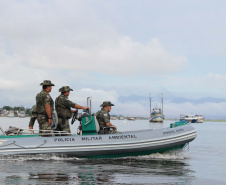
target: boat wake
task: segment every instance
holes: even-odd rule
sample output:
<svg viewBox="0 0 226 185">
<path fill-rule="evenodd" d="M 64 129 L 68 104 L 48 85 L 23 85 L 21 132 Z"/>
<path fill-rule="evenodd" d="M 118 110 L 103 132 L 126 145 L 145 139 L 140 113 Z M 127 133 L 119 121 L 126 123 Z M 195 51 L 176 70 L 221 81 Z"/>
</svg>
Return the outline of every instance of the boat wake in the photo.
<svg viewBox="0 0 226 185">
<path fill-rule="evenodd" d="M 83 158 L 69 157 L 64 155 L 44 154 L 38 154 L 34 155 L 10 155 L 0 156 L 0 161 L 44 161 L 80 161 L 87 160 L 87 158 Z M 183 160 L 188 159 L 190 158 L 185 150 L 172 150 L 174 151 L 170 151 L 163 153 L 156 153 L 148 155 L 141 156 L 137 156 L 123 157 L 120 159 L 127 160 L 133 159 L 138 160 Z M 119 160 L 119 158 L 111 158 L 108 160 Z M 95 159 L 96 160 L 102 160 L 101 158 L 99 159 Z M 94 160 L 94 159 L 90 159 L 90 160 Z"/>
<path fill-rule="evenodd" d="M 70 161 L 81 160 L 81 159 L 74 157 L 61 156 L 52 154 L 38 154 L 36 155 L 10 155 L 0 156 L 0 161 L 6 161 L 4 160 L 13 161 Z"/>
<path fill-rule="evenodd" d="M 163 153 L 156 153 L 145 156 L 139 156 L 140 159 L 155 159 L 159 160 L 157 159 L 166 160 L 183 160 L 188 159 L 190 158 L 186 152 L 187 151 L 169 151 L 171 152 Z"/>
</svg>

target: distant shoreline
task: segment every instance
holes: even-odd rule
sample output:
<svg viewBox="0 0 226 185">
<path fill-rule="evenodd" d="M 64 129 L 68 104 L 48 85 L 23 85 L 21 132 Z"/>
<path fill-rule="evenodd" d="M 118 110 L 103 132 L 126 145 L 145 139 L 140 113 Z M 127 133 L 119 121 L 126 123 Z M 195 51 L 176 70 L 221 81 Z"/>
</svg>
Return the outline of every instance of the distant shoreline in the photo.
<svg viewBox="0 0 226 185">
<path fill-rule="evenodd" d="M 226 122 L 226 120 L 210 119 L 206 119 L 202 122 Z M 179 119 L 166 119 L 164 120 L 173 121 L 179 121 Z"/>
</svg>

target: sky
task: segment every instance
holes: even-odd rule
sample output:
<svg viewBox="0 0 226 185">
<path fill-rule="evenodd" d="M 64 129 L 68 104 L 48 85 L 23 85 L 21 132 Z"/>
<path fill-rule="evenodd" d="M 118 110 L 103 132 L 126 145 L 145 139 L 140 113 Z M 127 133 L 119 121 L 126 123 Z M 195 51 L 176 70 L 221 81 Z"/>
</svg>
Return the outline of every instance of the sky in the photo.
<svg viewBox="0 0 226 185">
<path fill-rule="evenodd" d="M 180 114 L 201 114 L 208 118 L 226 118 L 226 76 L 225 72 L 226 64 L 226 10 L 226 1 L 222 0 L 123 0 L 88 0 L 84 1 L 74 0 L 14 0 L 8 1 L 0 0 L 0 108 L 5 105 L 14 106 L 24 106 L 30 109 L 35 103 L 35 97 L 41 90 L 40 84 L 45 80 L 51 80 L 55 85 L 52 90 L 51 95 L 54 100 L 59 94 L 59 88 L 68 84 L 73 90 L 68 98 L 72 101 L 85 106 L 87 97 L 92 97 L 93 111 L 96 112 L 103 101 L 112 101 L 115 105 L 112 110 L 111 114 L 120 114 L 130 116 L 149 116 L 150 111 L 149 102 L 149 93 L 155 106 L 160 106 L 160 94 L 163 93 L 164 101 L 164 114 L 169 118 L 179 118 Z"/>
</svg>

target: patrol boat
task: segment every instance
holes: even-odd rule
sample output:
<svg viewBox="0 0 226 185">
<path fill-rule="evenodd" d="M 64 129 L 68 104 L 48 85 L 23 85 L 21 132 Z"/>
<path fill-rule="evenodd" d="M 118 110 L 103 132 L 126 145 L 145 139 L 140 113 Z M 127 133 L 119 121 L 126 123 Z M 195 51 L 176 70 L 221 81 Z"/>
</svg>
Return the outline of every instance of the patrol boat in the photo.
<svg viewBox="0 0 226 185">
<path fill-rule="evenodd" d="M 10 155 L 45 154 L 50 154 L 70 156 L 84 158 L 109 158 L 130 156 L 147 155 L 158 152 L 161 153 L 170 150 L 184 148 L 187 144 L 195 139 L 197 135 L 196 131 L 188 122 L 182 122 L 172 123 L 169 128 L 156 129 L 152 129 L 136 131 L 123 132 L 116 134 L 108 134 L 98 135 L 99 129 L 99 125 L 93 113 L 92 115 L 91 111 L 84 111 L 80 117 L 73 117 L 73 120 L 78 119 L 81 125 L 78 134 L 67 135 L 59 136 L 61 132 L 52 131 L 51 135 L 39 134 L 29 134 L 31 130 L 27 130 L 13 127 L 6 131 L 0 128 L 3 134 L 0 137 L 0 155 Z M 91 99 L 87 98 L 87 106 L 91 105 Z"/>
</svg>

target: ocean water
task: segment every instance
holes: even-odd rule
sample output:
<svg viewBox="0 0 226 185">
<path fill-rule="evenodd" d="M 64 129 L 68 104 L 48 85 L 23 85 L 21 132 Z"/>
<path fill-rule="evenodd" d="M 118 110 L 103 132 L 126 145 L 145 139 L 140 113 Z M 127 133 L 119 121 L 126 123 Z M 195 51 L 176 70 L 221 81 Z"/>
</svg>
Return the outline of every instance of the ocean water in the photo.
<svg viewBox="0 0 226 185">
<path fill-rule="evenodd" d="M 196 128 L 198 135 L 196 139 L 190 143 L 188 147 L 183 150 L 179 150 L 162 154 L 158 153 L 146 156 L 130 157 L 111 159 L 86 159 L 59 157 L 52 155 L 20 156 L 12 156 L 0 157 L 0 184 L 25 184 L 23 185 L 32 184 L 88 184 L 151 184 L 156 185 L 165 184 L 170 185 L 174 184 L 179 185 L 184 184 L 205 185 L 226 184 L 226 122 L 205 122 L 201 123 L 191 124 Z M 122 120 L 113 120 L 112 123 L 116 125 L 119 131 L 140 130 L 151 128 L 169 127 L 169 124 L 175 121 L 166 121 L 163 123 L 149 123 L 148 120 L 138 120 L 134 121 Z M 0 117 L 0 126 L 5 130 L 10 126 L 16 126 L 22 128 L 28 128 L 29 118 L 4 118 Z M 79 123 L 77 120 L 71 127 L 72 132 L 76 134 Z M 38 129 L 38 124 L 36 121 L 35 129 Z"/>
</svg>

